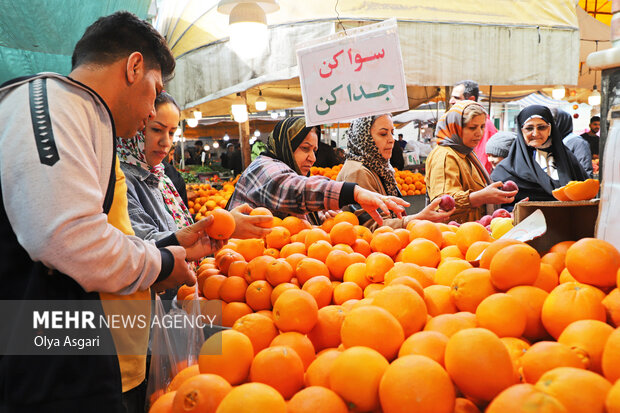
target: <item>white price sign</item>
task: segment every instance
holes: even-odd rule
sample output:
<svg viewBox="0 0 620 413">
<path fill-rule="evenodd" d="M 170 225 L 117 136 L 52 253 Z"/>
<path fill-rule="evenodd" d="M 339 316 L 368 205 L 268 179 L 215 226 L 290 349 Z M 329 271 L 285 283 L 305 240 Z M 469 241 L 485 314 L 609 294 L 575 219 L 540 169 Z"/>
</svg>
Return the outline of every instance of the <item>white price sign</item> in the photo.
<svg viewBox="0 0 620 413">
<path fill-rule="evenodd" d="M 404 71 L 396 20 L 391 18 L 389 21 L 346 31 L 348 35 L 318 39 L 297 49 L 297 55 L 306 122 L 309 126 L 348 120 L 360 117 L 409 109 Z"/>
</svg>

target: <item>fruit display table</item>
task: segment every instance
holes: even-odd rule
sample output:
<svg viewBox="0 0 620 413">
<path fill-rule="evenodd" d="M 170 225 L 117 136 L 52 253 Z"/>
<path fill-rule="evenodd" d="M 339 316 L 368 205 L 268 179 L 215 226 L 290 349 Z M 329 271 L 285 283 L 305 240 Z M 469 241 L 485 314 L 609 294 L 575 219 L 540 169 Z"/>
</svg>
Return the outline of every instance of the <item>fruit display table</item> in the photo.
<svg viewBox="0 0 620 413">
<path fill-rule="evenodd" d="M 547 224 L 547 232 L 542 236 L 528 243 L 541 252 L 546 252 L 554 245 L 562 241 L 573 241 L 588 237 L 594 237 L 598 211 L 599 199 L 584 201 L 554 201 L 544 202 L 540 201 L 522 202 L 516 204 L 514 211 L 515 224 L 519 223 L 539 208 L 543 213 Z"/>
<path fill-rule="evenodd" d="M 426 195 L 413 195 L 409 196 L 404 196 L 403 199 L 411 204 L 406 209 L 407 215 L 415 214 L 421 211 L 425 207 L 426 203 Z"/>
</svg>

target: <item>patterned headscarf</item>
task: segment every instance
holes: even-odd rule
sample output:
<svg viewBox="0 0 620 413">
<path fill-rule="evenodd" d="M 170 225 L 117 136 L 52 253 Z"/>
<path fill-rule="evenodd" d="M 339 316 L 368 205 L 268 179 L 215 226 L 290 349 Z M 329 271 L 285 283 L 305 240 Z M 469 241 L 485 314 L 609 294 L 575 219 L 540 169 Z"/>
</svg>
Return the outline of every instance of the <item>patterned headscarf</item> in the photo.
<svg viewBox="0 0 620 413">
<path fill-rule="evenodd" d="M 283 162 L 301 176 L 301 171 L 295 160 L 293 153 L 303 141 L 311 130 L 316 128 L 318 132 L 316 135 L 320 137 L 320 126 L 306 127 L 305 117 L 297 116 L 284 119 L 278 123 L 268 137 L 268 150 L 262 154 Z M 321 225 L 321 220 L 316 212 L 309 212 L 307 215 L 312 224 L 317 225 Z"/>
<path fill-rule="evenodd" d="M 378 116 L 372 116 L 355 119 L 345 133 L 348 152 L 345 158 L 360 162 L 379 177 L 388 195 L 397 196 L 402 196 L 396 183 L 394 170 L 390 164 L 389 160 L 384 158 L 381 154 L 371 135 L 371 127 L 374 121 Z"/>
<path fill-rule="evenodd" d="M 158 188 L 162 195 L 166 208 L 173 218 L 178 229 L 191 225 L 193 221 L 190 213 L 180 196 L 171 180 L 164 174 L 164 167 L 161 163 L 151 168 L 147 163 L 144 151 L 145 143 L 145 137 L 142 132 L 138 132 L 133 138 L 127 139 L 117 138 L 117 152 L 120 161 L 129 164 L 137 166 L 153 174 L 159 180 Z"/>
<path fill-rule="evenodd" d="M 460 153 L 464 154 L 479 171 L 480 175 L 484 178 L 487 185 L 492 183 L 488 173 L 479 160 L 472 148 L 465 145 L 462 140 L 463 126 L 463 114 L 466 108 L 471 105 L 476 105 L 483 109 L 479 104 L 471 100 L 464 100 L 458 102 L 454 105 L 446 112 L 442 116 L 438 121 L 435 133 L 437 144 L 441 146 L 449 146 Z"/>
</svg>

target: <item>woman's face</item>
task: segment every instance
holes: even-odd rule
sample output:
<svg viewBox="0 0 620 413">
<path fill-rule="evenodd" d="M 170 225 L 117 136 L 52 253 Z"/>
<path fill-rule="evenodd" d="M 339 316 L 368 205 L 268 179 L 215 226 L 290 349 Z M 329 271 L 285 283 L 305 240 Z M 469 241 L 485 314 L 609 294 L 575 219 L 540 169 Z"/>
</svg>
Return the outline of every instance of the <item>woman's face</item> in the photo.
<svg viewBox="0 0 620 413">
<path fill-rule="evenodd" d="M 549 137 L 551 130 L 550 125 L 544 120 L 540 118 L 533 118 L 525 122 L 521 130 L 526 143 L 528 146 L 536 148 L 539 147 L 545 143 Z"/>
<path fill-rule="evenodd" d="M 387 160 L 391 159 L 394 142 L 394 127 L 391 116 L 387 115 L 383 115 L 375 120 L 371 127 L 370 132 L 374 142 L 378 149 L 380 154 Z"/>
<path fill-rule="evenodd" d="M 307 175 L 317 159 L 315 153 L 318 149 L 318 137 L 314 128 L 312 129 L 293 153 L 296 162 L 303 176 Z"/>
<path fill-rule="evenodd" d="M 481 115 L 474 116 L 471 121 L 464 125 L 462 131 L 462 140 L 464 145 L 472 149 L 476 147 L 483 137 L 484 133 L 484 129 L 486 121 L 486 114 L 479 114 Z"/>
<path fill-rule="evenodd" d="M 149 166 L 153 167 L 162 162 L 170 150 L 173 144 L 173 136 L 178 126 L 180 115 L 178 110 L 172 103 L 165 103 L 158 106 L 156 110 L 156 116 L 147 122 L 144 134 L 145 136 L 145 146 L 144 150 L 146 160 Z"/>
</svg>

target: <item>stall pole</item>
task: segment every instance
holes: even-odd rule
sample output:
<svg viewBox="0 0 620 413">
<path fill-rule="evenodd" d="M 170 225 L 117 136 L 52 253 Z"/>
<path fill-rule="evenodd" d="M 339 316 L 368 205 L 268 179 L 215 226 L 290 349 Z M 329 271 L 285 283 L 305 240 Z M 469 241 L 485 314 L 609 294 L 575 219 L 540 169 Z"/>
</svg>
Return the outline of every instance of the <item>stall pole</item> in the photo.
<svg viewBox="0 0 620 413">
<path fill-rule="evenodd" d="M 239 135 L 240 147 L 242 155 L 242 161 L 244 169 L 248 167 L 251 162 L 251 150 L 249 142 L 250 136 L 250 132 L 249 115 L 248 120 L 242 123 L 239 123 Z M 247 104 L 246 92 L 241 92 L 241 96 L 246 103 Z"/>
</svg>

